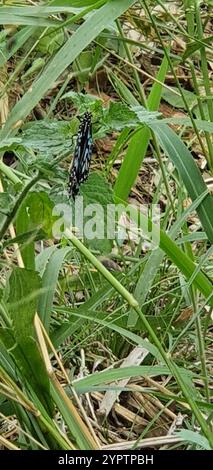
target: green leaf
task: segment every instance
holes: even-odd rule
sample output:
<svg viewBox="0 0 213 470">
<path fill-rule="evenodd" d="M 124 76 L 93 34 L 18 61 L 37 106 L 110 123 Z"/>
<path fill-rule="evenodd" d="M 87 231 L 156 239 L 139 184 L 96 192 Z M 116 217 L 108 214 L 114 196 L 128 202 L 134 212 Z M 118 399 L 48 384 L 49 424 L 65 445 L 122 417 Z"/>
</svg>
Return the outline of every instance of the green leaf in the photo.
<svg viewBox="0 0 213 470">
<path fill-rule="evenodd" d="M 48 194 L 44 192 L 30 192 L 27 197 L 24 203 L 24 206 L 29 217 L 29 231 L 38 228 L 42 228 L 48 238 L 50 238 L 52 234 L 52 224 L 55 219 L 53 218 L 52 214 L 53 208 L 53 204 L 48 195 Z"/>
<path fill-rule="evenodd" d="M 73 385 L 77 393 L 86 393 L 90 391 L 94 390 L 96 385 L 100 385 L 104 383 L 112 382 L 126 378 L 141 376 L 148 376 L 154 377 L 160 375 L 170 375 L 170 371 L 167 366 L 160 365 L 162 366 L 136 366 L 126 367 L 115 369 L 106 370 L 99 372 L 94 373 L 86 377 L 81 379 L 77 379 L 73 381 Z M 192 378 L 193 374 L 183 368 L 179 369 L 184 377 L 185 376 L 188 379 L 189 374 Z"/>
<path fill-rule="evenodd" d="M 58 30 L 55 31 L 55 28 L 49 28 L 47 34 L 46 32 L 45 36 L 40 39 L 38 44 L 36 48 L 40 53 L 53 55 L 59 48 L 63 45 L 65 37 L 64 33 L 62 29 Z M 38 35 L 43 32 L 42 31 L 41 29 L 40 33 L 38 30 Z"/>
<path fill-rule="evenodd" d="M 43 275 L 48 263 L 49 259 L 53 253 L 54 252 L 58 249 L 57 248 L 54 244 L 53 246 L 50 246 L 41 251 L 41 253 L 37 255 L 36 260 L 36 270 L 40 275 L 41 279 Z"/>
<path fill-rule="evenodd" d="M 172 124 L 176 124 L 188 127 L 193 127 L 192 121 L 190 118 L 184 117 L 170 117 L 172 118 L 167 118 L 162 120 L 161 122 Z M 213 133 L 213 123 L 206 120 L 196 119 L 194 119 L 194 124 L 196 125 L 197 129 L 202 130 L 206 132 Z M 193 112 L 196 112 L 196 108 L 195 109 L 194 107 Z"/>
<path fill-rule="evenodd" d="M 36 121 L 26 125 L 22 132 L 20 137 L 18 143 L 23 146 L 27 149 L 31 149 L 38 152 L 46 157 L 44 159 L 48 161 L 53 160 L 53 157 L 65 153 L 71 149 L 73 144 L 73 133 L 72 129 L 71 122 L 65 121 L 59 121 L 55 120 L 51 121 L 43 121 Z"/>
<path fill-rule="evenodd" d="M 92 111 L 92 105 L 96 106 L 98 101 L 102 108 L 103 102 L 99 97 L 98 97 L 89 93 L 83 94 L 85 93 L 80 93 L 73 91 L 68 91 L 68 92 L 64 94 L 61 98 L 62 99 L 67 99 L 72 101 L 76 108 L 78 108 L 81 113 L 80 109 L 81 110 L 84 111 L 89 107 Z"/>
<path fill-rule="evenodd" d="M 58 392 L 57 388 L 51 383 L 51 395 L 67 426 L 69 432 L 73 438 L 73 439 L 77 444 L 78 448 L 84 450 L 94 450 L 95 444 L 93 440 L 91 440 L 90 435 L 86 429 L 83 423 L 79 422 L 79 417 L 75 410 L 74 406 L 72 413 L 68 405 L 69 399 L 66 395 L 63 398 Z"/>
<path fill-rule="evenodd" d="M 45 63 L 45 62 L 44 58 L 39 57 L 35 59 L 32 64 L 26 71 L 22 76 L 22 80 L 26 79 L 26 78 L 31 76 L 42 69 L 44 67 Z"/>
<path fill-rule="evenodd" d="M 5 338 L 7 334 L 7 341 L 10 345 L 11 351 L 23 375 L 23 380 L 26 378 L 29 383 L 34 386 L 35 390 L 43 404 L 50 410 L 52 409 L 51 400 L 49 394 L 49 379 L 47 375 L 46 370 L 37 342 L 36 333 L 34 327 L 34 317 L 37 310 L 38 299 L 40 294 L 41 282 L 39 275 L 34 271 L 15 267 L 12 272 L 9 279 L 9 292 L 8 309 L 12 322 L 12 330 L 5 330 Z M 13 342 L 12 335 L 14 336 L 15 342 Z"/>
<path fill-rule="evenodd" d="M 69 5 L 71 2 L 72 7 L 79 7 L 77 8 L 84 7 L 94 5 L 97 3 L 97 0 L 73 0 L 70 2 L 69 0 L 68 3 Z M 66 2 L 65 0 L 64 1 L 63 3 L 67 3 Z"/>
<path fill-rule="evenodd" d="M 51 238 L 52 234 L 52 225 L 55 219 L 52 215 L 53 205 L 46 192 L 30 192 L 22 204 L 18 212 L 16 220 L 16 231 L 17 235 L 21 235 L 27 232 L 33 231 L 37 231 L 37 239 L 39 232 L 43 239 L 46 237 Z M 21 251 L 23 258 L 25 266 L 30 269 L 34 269 L 35 265 L 34 252 L 34 239 L 28 240 L 28 243 L 21 247 Z"/>
<path fill-rule="evenodd" d="M 44 238 L 45 238 L 45 234 L 42 230 L 38 230 L 37 229 L 33 230 L 24 232 L 17 236 L 13 238 L 8 239 L 3 242 L 3 247 L 4 249 L 9 246 L 14 244 L 15 243 L 19 243 L 17 244 L 22 245 L 24 244 L 29 245 L 32 241 L 36 241 L 41 240 Z M 25 264 L 25 268 L 26 266 L 28 269 L 32 269 L 30 267 Z"/>
<path fill-rule="evenodd" d="M 3 340 L 1 334 L 0 335 L 0 365 L 10 376 L 14 381 L 17 381 L 17 372 L 14 367 L 14 363 L 12 358 L 8 351 L 8 348 L 4 345 Z"/>
<path fill-rule="evenodd" d="M 207 438 L 196 431 L 196 432 L 189 430 L 184 429 L 184 430 L 179 431 L 174 434 L 175 436 L 180 437 L 185 441 L 191 443 L 193 443 L 197 445 L 203 449 L 207 450 L 211 450 L 211 448 L 207 439 Z"/>
<path fill-rule="evenodd" d="M 211 97 L 205 96 L 202 99 L 202 117 L 201 115 L 199 106 L 197 103 L 193 108 L 193 113 L 199 121 L 200 120 L 201 120 L 204 116 L 205 120 L 209 120 L 208 102 L 208 99 L 211 99 L 212 101 L 212 95 Z"/>
<path fill-rule="evenodd" d="M 187 109 L 182 98 L 180 95 L 179 89 L 176 87 L 172 87 L 169 89 L 167 88 L 162 91 L 162 98 L 171 105 L 177 108 Z M 193 106 L 197 104 L 197 96 L 193 93 L 190 91 L 186 90 L 182 88 L 182 92 L 187 102 L 189 108 L 193 108 Z M 176 94 L 178 92 L 179 96 Z"/>
<path fill-rule="evenodd" d="M 46 26 L 60 26 L 60 21 L 52 19 L 43 18 L 44 14 L 43 13 L 45 10 L 40 7 L 40 11 L 37 7 L 37 11 L 34 7 L 29 7 L 28 9 L 21 7 L 9 7 L 1 6 L 0 24 L 5 25 L 15 24 L 16 25 L 23 25 Z"/>
<path fill-rule="evenodd" d="M 45 260 L 46 266 L 43 273 L 42 280 L 42 293 L 40 294 L 38 306 L 38 313 L 45 328 L 49 332 L 50 323 L 50 319 L 52 308 L 54 296 L 56 289 L 58 278 L 59 272 L 66 256 L 71 250 L 71 248 L 60 248 L 62 249 L 57 249 L 50 254 L 48 261 L 45 252 L 46 250 L 36 257 L 36 266 L 41 264 L 42 257 L 44 256 Z"/>
<path fill-rule="evenodd" d="M 93 52 L 91 51 L 83 51 L 78 57 L 77 63 L 74 62 L 73 64 L 73 68 L 74 72 L 78 72 L 78 78 L 79 82 L 83 85 L 89 80 L 90 75 L 90 71 L 91 65 L 93 61 Z M 80 72 L 85 69 L 87 69 L 88 70 L 84 72 Z"/>
<path fill-rule="evenodd" d="M 109 79 L 112 83 L 113 86 L 120 98 L 131 105 L 136 105 L 136 107 L 139 103 L 127 86 L 124 84 L 122 80 L 118 77 L 109 69 L 107 72 Z"/>
<path fill-rule="evenodd" d="M 121 130 L 128 127 L 132 128 L 137 127 L 139 123 L 146 123 L 155 119 L 160 114 L 155 112 L 150 112 L 141 106 L 132 106 L 130 107 L 125 104 L 121 102 L 110 102 L 110 105 L 108 111 L 105 116 L 105 124 L 110 128 L 114 130 Z"/>
<path fill-rule="evenodd" d="M 31 38 L 36 30 L 36 28 L 32 27 L 25 27 L 15 33 L 6 43 L 4 47 L 1 47 L 0 54 L 0 67 L 4 67 L 3 66 L 9 59 L 11 57 Z"/>
<path fill-rule="evenodd" d="M 20 137 L 13 137 L 15 138 L 10 138 L 2 140 L 0 143 L 0 147 L 1 151 L 13 150 L 14 149 L 20 144 L 22 143 L 22 141 Z"/>
<path fill-rule="evenodd" d="M 12 207 L 12 202 L 13 202 L 11 197 L 10 196 L 7 192 L 4 192 L 0 193 L 0 213 L 3 214 L 7 215 L 10 211 Z"/>
<path fill-rule="evenodd" d="M 146 153 L 150 136 L 150 132 L 148 128 L 146 128 L 136 133 L 131 139 L 126 153 L 125 158 L 119 171 L 119 173 L 115 183 L 114 191 L 116 196 L 120 197 L 125 200 L 128 198 L 131 189 L 134 184 L 136 179 L 144 157 Z"/>
<path fill-rule="evenodd" d="M 202 45 L 205 44 L 207 47 L 208 49 L 208 44 L 210 45 L 210 49 L 211 48 L 213 40 L 213 36 L 209 36 L 211 37 L 203 38 L 202 39 L 202 44 L 198 41 L 191 41 L 186 47 L 186 49 L 182 57 L 183 61 L 184 61 L 193 54 L 200 49 L 206 47 Z"/>
<path fill-rule="evenodd" d="M 106 116 L 106 123 L 108 127 L 113 129 L 116 130 L 121 130 L 125 127 L 136 127 L 138 124 L 138 119 L 136 115 L 133 110 L 132 112 L 128 106 L 120 102 L 116 103 L 110 102 L 110 104 L 108 112 Z"/>
<path fill-rule="evenodd" d="M 89 208 L 89 205 L 91 205 L 91 213 L 86 216 L 84 214 L 84 225 L 85 229 L 90 226 L 93 233 L 97 233 L 98 236 L 91 239 L 87 238 L 87 233 L 84 234 L 84 238 L 88 246 L 92 249 L 98 250 L 102 253 L 107 253 L 111 252 L 113 240 L 108 239 L 106 231 L 107 221 L 107 209 L 109 209 L 109 204 L 114 204 L 113 192 L 111 187 L 100 174 L 94 172 L 90 174 L 90 175 L 87 181 L 81 186 L 80 191 L 84 198 L 84 207 L 88 212 Z M 96 217 L 93 213 L 93 207 L 99 211 L 102 213 L 97 212 Z"/>
<path fill-rule="evenodd" d="M 154 132 L 161 146 L 165 152 L 172 161 L 179 172 L 181 177 L 190 197 L 194 201 L 208 189 L 193 158 L 189 150 L 173 130 L 163 123 L 159 122 L 154 124 L 150 122 L 150 126 Z M 197 212 L 203 227 L 209 239 L 213 244 L 213 198 L 209 193 L 198 207 Z"/>
</svg>

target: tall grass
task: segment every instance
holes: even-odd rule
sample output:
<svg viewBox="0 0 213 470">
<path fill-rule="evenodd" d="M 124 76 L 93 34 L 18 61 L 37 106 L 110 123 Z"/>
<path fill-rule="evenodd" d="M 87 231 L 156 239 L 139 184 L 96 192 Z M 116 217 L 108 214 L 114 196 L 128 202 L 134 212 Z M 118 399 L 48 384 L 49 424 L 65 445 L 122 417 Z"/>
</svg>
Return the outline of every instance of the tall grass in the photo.
<svg viewBox="0 0 213 470">
<path fill-rule="evenodd" d="M 170 12 L 161 1 L 155 2 L 127 0 L 95 1 L 70 1 L 68 6 L 59 1 L 44 5 L 2 6 L 0 11 L 1 33 L 0 65 L 4 73 L 0 79 L 1 151 L 1 226 L 0 379 L 0 416 L 7 422 L 9 416 L 16 416 L 14 443 L 2 435 L 0 441 L 5 448 L 48 449 L 100 449 L 107 440 L 96 419 L 94 403 L 110 391 L 116 391 L 117 396 L 129 388 L 135 397 L 146 389 L 147 399 L 161 408 L 150 418 L 142 433 L 137 433 L 133 424 L 128 438 L 134 437 L 133 448 L 150 436 L 149 431 L 163 423 L 166 437 L 172 419 L 180 412 L 188 416 L 179 433 L 178 446 L 186 449 L 213 448 L 210 395 L 209 391 L 211 358 L 208 351 L 211 340 L 212 280 L 213 200 L 187 139 L 187 131 L 205 158 L 211 174 L 213 166 L 212 127 L 213 113 L 208 63 L 211 46 L 206 31 L 208 23 L 197 5 L 185 1 L 182 11 Z M 114 143 L 104 162 L 97 158 L 94 164 L 100 172 L 92 174 L 82 191 L 87 201 L 128 205 L 129 200 L 141 201 L 144 195 L 143 171 L 146 167 L 147 153 L 151 151 L 153 167 L 159 177 L 155 185 L 149 180 L 149 202 L 162 205 L 159 247 L 149 251 L 143 248 L 143 240 L 117 245 L 105 240 L 100 244 L 78 239 L 68 228 L 61 240 L 54 238 L 53 229 L 57 217 L 53 207 L 59 203 L 68 202 L 65 189 L 67 180 L 68 158 L 73 149 L 78 120 L 70 117 L 76 108 L 81 113 L 87 108 L 92 111 L 95 143 L 103 138 Z M 146 72 L 138 63 L 136 51 L 150 55 L 150 34 L 154 35 L 154 52 L 158 54 L 159 63 L 155 73 Z M 173 128 L 174 120 L 172 114 L 165 119 L 161 112 L 169 94 L 172 107 L 177 97 L 186 115 L 175 122 L 181 126 Z M 134 361 L 127 367 L 124 360 L 136 346 L 148 352 L 143 364 Z M 193 97 L 193 107 L 179 78 L 179 69 L 189 74 Z M 148 237 L 151 220 L 149 215 L 141 215 L 142 225 Z M 127 35 L 131 25 L 141 38 L 135 40 Z M 185 46 L 177 55 L 174 45 L 175 39 Z M 136 205 L 131 217 L 137 222 L 139 213 Z M 12 156 L 16 162 L 8 165 L 5 156 Z M 182 312 L 190 311 L 190 317 L 182 321 Z M 125 440 L 118 426 L 116 439 Z M 113 435 L 108 434 L 107 443 L 113 443 Z M 152 224 L 153 233 L 158 233 L 158 226 Z M 107 97 L 108 106 L 102 99 L 104 92 Z M 186 357 L 181 350 L 188 345 Z M 105 77 L 105 88 L 99 77 Z M 197 230 L 192 227 L 194 221 L 198 226 Z M 117 404 L 113 398 L 111 408 Z"/>
</svg>

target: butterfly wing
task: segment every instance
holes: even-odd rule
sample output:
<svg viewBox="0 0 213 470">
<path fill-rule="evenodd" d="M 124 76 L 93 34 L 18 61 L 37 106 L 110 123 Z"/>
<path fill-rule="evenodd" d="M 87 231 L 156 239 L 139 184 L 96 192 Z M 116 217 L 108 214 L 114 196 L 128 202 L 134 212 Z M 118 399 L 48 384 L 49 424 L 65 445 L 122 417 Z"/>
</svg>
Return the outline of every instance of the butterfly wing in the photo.
<svg viewBox="0 0 213 470">
<path fill-rule="evenodd" d="M 92 153 L 93 142 L 92 139 L 92 132 L 91 113 L 86 112 L 83 117 L 80 125 L 75 148 L 73 160 L 70 172 L 68 187 L 69 193 L 74 200 L 79 191 L 80 184 L 86 180 L 88 176 Z"/>
<path fill-rule="evenodd" d="M 82 133 L 80 141 L 80 153 L 79 157 L 78 176 L 79 182 L 81 183 L 87 179 L 89 172 L 90 164 L 91 160 L 93 143 L 92 138 L 92 133 L 91 114 L 89 113 L 85 113 L 84 121 L 82 121 L 83 126 L 82 127 Z"/>
</svg>

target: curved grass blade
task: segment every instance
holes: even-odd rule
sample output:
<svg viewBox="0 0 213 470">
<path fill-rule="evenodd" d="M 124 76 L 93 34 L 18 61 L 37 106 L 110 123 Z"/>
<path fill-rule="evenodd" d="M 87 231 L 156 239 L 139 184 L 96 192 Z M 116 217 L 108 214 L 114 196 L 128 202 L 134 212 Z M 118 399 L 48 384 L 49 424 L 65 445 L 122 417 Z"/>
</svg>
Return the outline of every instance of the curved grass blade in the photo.
<svg viewBox="0 0 213 470">
<path fill-rule="evenodd" d="M 208 189 L 193 158 L 189 150 L 173 130 L 163 123 L 159 122 L 160 123 L 150 123 L 150 127 L 154 132 L 161 146 L 173 163 L 179 172 L 188 193 L 193 202 Z M 210 192 L 197 208 L 197 214 L 210 242 L 213 243 L 213 199 Z"/>
<path fill-rule="evenodd" d="M 42 278 L 42 292 L 39 299 L 38 308 L 38 312 L 42 322 L 47 332 L 49 332 L 50 318 L 54 296 L 58 279 L 59 272 L 63 262 L 66 256 L 71 250 L 70 248 L 60 248 L 62 249 L 57 249 L 52 253 L 51 253 L 46 265 Z M 36 263 L 41 263 L 42 254 L 37 257 Z"/>
<path fill-rule="evenodd" d="M 14 107 L 0 134 L 1 139 L 9 135 L 25 118 L 31 111 L 64 71 L 78 56 L 98 35 L 102 31 L 113 21 L 125 12 L 130 7 L 135 3 L 135 0 L 114 0 L 108 2 L 102 7 L 91 15 L 75 32 L 67 41 L 62 48 L 58 51 L 37 80 L 35 81 L 22 98 Z"/>
<path fill-rule="evenodd" d="M 116 196 L 124 200 L 126 200 L 137 177 L 140 168 L 146 153 L 150 138 L 150 130 L 146 127 L 141 130 L 134 135 L 131 140 L 124 160 L 121 166 L 115 185 L 114 191 Z M 149 111 L 157 111 L 160 103 L 162 89 L 162 85 L 157 82 L 153 84 L 149 97 L 147 101 Z M 166 58 L 164 58 L 157 76 L 157 78 L 160 82 L 164 82 L 168 67 L 168 63 Z M 133 96 L 131 104 L 135 103 Z M 130 92 L 126 94 L 128 97 Z"/>
</svg>

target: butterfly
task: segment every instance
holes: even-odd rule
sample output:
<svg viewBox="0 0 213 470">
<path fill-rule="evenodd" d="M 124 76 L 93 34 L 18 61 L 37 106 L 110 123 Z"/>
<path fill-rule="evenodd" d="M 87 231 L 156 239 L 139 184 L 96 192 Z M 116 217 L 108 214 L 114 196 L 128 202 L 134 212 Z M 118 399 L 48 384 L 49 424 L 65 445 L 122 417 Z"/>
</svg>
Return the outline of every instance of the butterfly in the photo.
<svg viewBox="0 0 213 470">
<path fill-rule="evenodd" d="M 77 138 L 72 164 L 70 169 L 68 187 L 68 191 L 70 196 L 74 200 L 79 191 L 80 186 L 87 178 L 89 174 L 89 171 L 92 154 L 93 145 L 92 132 L 92 122 L 91 120 L 92 116 L 90 112 L 85 112 L 83 116 L 79 118 L 81 122 L 78 133 Z"/>
</svg>

